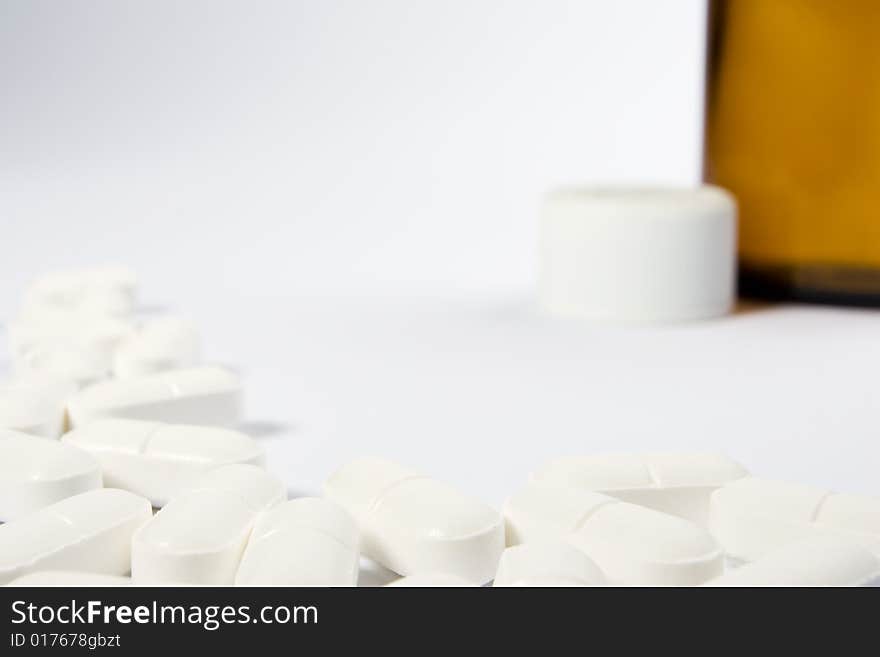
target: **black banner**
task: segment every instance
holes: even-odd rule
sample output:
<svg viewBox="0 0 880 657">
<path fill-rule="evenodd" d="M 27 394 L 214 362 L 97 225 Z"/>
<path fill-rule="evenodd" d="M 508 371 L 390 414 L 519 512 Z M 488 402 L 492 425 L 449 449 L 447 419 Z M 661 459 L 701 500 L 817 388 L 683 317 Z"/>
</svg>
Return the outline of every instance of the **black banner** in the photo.
<svg viewBox="0 0 880 657">
<path fill-rule="evenodd" d="M 814 650 L 825 644 L 828 650 L 854 644 L 860 631 L 873 635 L 879 589 L 839 590 L 768 589 L 650 589 L 628 588 L 509 589 L 392 589 L 374 588 L 330 589 L 286 588 L 156 588 L 122 587 L 94 588 L 30 588 L 0 587 L 2 630 L 0 656 L 81 652 L 125 655 L 210 649 L 300 652 L 305 649 L 327 651 L 362 649 L 418 654 L 427 648 L 467 653 L 477 639 L 487 640 L 495 647 L 522 647 L 524 641 L 578 651 L 605 645 L 627 650 L 640 646 L 647 650 L 748 646 L 759 636 L 762 649 L 769 649 L 777 639 L 786 650 L 805 638 Z M 839 636 L 833 637 L 833 617 L 846 610 Z"/>
</svg>

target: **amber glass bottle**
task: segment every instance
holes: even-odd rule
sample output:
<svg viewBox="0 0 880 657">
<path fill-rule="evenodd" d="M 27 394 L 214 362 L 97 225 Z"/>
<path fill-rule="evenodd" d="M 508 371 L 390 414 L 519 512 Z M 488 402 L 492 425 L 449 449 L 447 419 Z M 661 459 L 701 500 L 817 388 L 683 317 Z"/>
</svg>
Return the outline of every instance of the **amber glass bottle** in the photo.
<svg viewBox="0 0 880 657">
<path fill-rule="evenodd" d="M 705 162 L 706 179 L 732 190 L 740 203 L 740 291 L 746 296 L 880 306 L 880 0 L 715 0 L 710 3 Z"/>
</svg>

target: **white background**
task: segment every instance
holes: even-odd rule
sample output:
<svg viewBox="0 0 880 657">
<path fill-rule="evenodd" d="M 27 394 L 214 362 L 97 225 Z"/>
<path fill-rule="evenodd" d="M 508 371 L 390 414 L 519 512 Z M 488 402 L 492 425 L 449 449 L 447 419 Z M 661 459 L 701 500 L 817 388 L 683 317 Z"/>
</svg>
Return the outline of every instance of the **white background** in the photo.
<svg viewBox="0 0 880 657">
<path fill-rule="evenodd" d="M 878 316 L 870 312 L 754 307 L 725 320 L 689 326 L 629 329 L 550 321 L 533 312 L 537 216 L 542 194 L 551 186 L 574 181 L 692 183 L 699 179 L 704 9 L 702 1 L 303 0 L 281 2 L 1 0 L 0 13 L 0 317 L 14 315 L 22 286 L 37 273 L 58 267 L 107 262 L 127 263 L 142 275 L 145 305 L 185 313 L 203 325 L 208 358 L 239 367 L 248 383 L 250 430 L 266 442 L 273 468 L 297 491 L 311 492 L 344 459 L 372 453 L 411 463 L 499 504 L 539 461 L 562 454 L 606 450 L 691 448 L 723 450 L 763 475 L 877 494 L 880 457 Z"/>
</svg>

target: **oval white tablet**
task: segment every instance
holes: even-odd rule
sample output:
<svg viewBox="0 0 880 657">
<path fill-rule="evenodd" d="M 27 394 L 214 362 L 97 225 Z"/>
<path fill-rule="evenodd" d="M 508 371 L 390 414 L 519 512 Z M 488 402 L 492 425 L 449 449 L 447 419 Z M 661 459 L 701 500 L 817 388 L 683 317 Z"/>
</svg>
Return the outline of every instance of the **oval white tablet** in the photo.
<svg viewBox="0 0 880 657">
<path fill-rule="evenodd" d="M 493 586 L 498 587 L 575 587 L 598 586 L 606 583 L 605 577 L 597 565 L 580 550 L 562 541 L 536 541 L 525 544 L 509 547 L 502 553 Z"/>
<path fill-rule="evenodd" d="M 359 533 L 353 518 L 339 506 L 327 500 L 318 498 L 299 498 L 278 505 L 262 514 L 254 526 L 235 579 L 235 585 L 316 586 L 356 586 L 359 572 Z"/>
<path fill-rule="evenodd" d="M 685 518 L 702 526 L 708 524 L 709 497 L 717 488 L 747 475 L 746 470 L 737 463 L 721 455 L 701 453 L 645 453 L 641 454 L 609 454 L 566 458 L 552 461 L 532 474 L 533 481 L 579 488 L 604 494 L 621 500 Z"/>
<path fill-rule="evenodd" d="M 114 266 L 105 266 L 52 272 L 48 273 L 34 280 L 25 290 L 25 301 L 28 306 L 33 306 L 67 310 L 86 310 L 117 314 L 132 312 L 136 300 L 137 282 L 136 274 L 127 268 Z"/>
<path fill-rule="evenodd" d="M 162 371 L 192 367 L 200 361 L 200 335 L 193 323 L 183 319 L 171 317 L 149 320 L 134 334 L 122 342 L 115 352 L 113 363 L 113 372 L 116 377 L 122 379 L 135 377 Z"/>
<path fill-rule="evenodd" d="M 722 553 L 717 543 L 705 530 L 686 520 L 599 494 L 574 488 L 543 485 L 533 483 L 509 499 L 505 508 L 508 545 L 515 545 L 540 540 L 565 540 L 582 551 L 595 562 L 611 584 L 660 585 L 685 586 L 699 584 L 721 573 L 723 564 Z"/>
<path fill-rule="evenodd" d="M 837 536 L 857 542 L 880 554 L 880 499 L 863 496 L 844 494 L 806 486 L 749 477 L 721 488 L 712 495 L 710 507 L 710 530 L 730 557 L 743 561 L 752 561 L 789 542 L 819 534 Z"/>
<path fill-rule="evenodd" d="M 72 383 L 78 389 L 107 378 L 110 373 L 110 363 L 107 355 L 96 349 L 91 349 L 87 346 L 78 346 L 58 344 L 47 344 L 40 346 L 35 346 L 15 359 L 14 367 L 16 375 L 26 377 L 43 377 Z"/>
<path fill-rule="evenodd" d="M 148 498 L 155 508 L 162 507 L 177 492 L 207 470 L 224 465 L 238 463 L 262 466 L 264 462 L 264 450 L 256 441 L 239 432 L 223 428 L 188 425 L 175 425 L 138 420 L 116 419 L 95 420 L 81 428 L 72 430 L 62 437 L 62 442 L 91 453 L 101 465 L 106 486 L 128 490 Z"/>
<path fill-rule="evenodd" d="M 133 533 L 151 518 L 152 510 L 147 500 L 126 491 L 104 488 L 73 496 L 0 526 L 0 583 L 5 583 L 28 573 L 43 570 L 71 570 L 123 576 L 129 572 L 131 564 L 131 542 Z"/>
<path fill-rule="evenodd" d="M 403 577 L 385 585 L 387 587 L 414 587 L 419 588 L 432 587 L 475 587 L 477 585 L 458 575 L 438 573 L 422 573 Z"/>
<path fill-rule="evenodd" d="M 136 584 L 232 584 L 252 528 L 259 514 L 284 500 L 287 494 L 281 482 L 260 468 L 250 465 L 228 465 L 208 472 L 179 493 L 145 525 L 135 534 L 132 544 L 132 580 Z"/>
<path fill-rule="evenodd" d="M 87 314 L 56 311 L 40 311 L 22 316 L 11 322 L 7 328 L 7 336 L 10 352 L 16 364 L 31 351 L 48 348 L 86 351 L 100 358 L 109 368 L 114 351 L 122 341 L 134 331 L 133 324 L 129 320 Z"/>
<path fill-rule="evenodd" d="M 9 430 L 0 430 L 0 522 L 8 522 L 66 498 L 102 486 L 101 470 L 97 460 L 85 451 L 61 443 Z"/>
<path fill-rule="evenodd" d="M 237 375 L 218 367 L 203 367 L 189 369 L 173 370 L 131 379 L 104 381 L 85 388 L 71 397 L 67 406 L 69 418 L 75 428 L 99 418 L 116 417 L 183 424 L 201 424 L 217 426 L 234 426 L 242 420 L 242 385 Z"/>
<path fill-rule="evenodd" d="M 38 571 L 21 576 L 10 582 L 7 586 L 14 586 L 63 587 L 68 586 L 85 587 L 126 586 L 131 584 L 130 578 L 126 577 L 85 572 L 67 571 Z"/>
<path fill-rule="evenodd" d="M 706 586 L 874 586 L 880 584 L 880 559 L 858 543 L 827 536 L 817 536 L 790 543 L 771 551 L 756 561 L 744 565 L 706 583 Z"/>
<path fill-rule="evenodd" d="M 364 459 L 347 464 L 330 477 L 325 486 L 326 496 L 346 509 L 357 520 L 362 536 L 362 552 L 373 560 L 402 575 L 424 572 L 441 572 L 460 576 L 471 582 L 483 584 L 493 578 L 504 543 L 503 521 L 499 513 L 481 502 L 465 495 L 450 486 L 421 475 L 394 463 L 375 459 Z"/>
<path fill-rule="evenodd" d="M 14 380 L 8 383 L 0 385 L 0 428 L 13 429 L 37 436 L 49 438 L 58 438 L 64 430 L 66 425 L 65 404 L 76 388 L 70 383 L 32 378 Z"/>
</svg>

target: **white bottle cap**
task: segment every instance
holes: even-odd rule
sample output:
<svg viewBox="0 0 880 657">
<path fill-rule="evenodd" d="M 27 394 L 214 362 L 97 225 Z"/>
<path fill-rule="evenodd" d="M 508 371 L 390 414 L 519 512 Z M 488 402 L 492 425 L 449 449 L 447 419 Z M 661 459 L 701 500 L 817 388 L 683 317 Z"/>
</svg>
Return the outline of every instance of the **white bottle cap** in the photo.
<svg viewBox="0 0 880 657">
<path fill-rule="evenodd" d="M 643 322 L 681 321 L 713 317 L 727 313 L 733 304 L 735 286 L 736 206 L 733 196 L 718 187 L 706 186 L 691 189 L 565 188 L 547 196 L 541 219 L 541 303 L 551 313 L 614 321 Z"/>
</svg>

